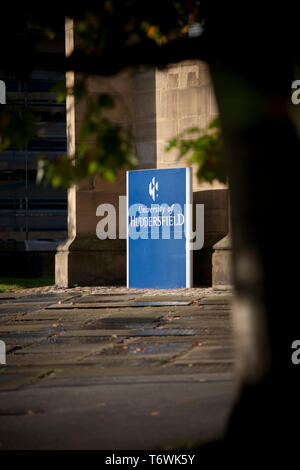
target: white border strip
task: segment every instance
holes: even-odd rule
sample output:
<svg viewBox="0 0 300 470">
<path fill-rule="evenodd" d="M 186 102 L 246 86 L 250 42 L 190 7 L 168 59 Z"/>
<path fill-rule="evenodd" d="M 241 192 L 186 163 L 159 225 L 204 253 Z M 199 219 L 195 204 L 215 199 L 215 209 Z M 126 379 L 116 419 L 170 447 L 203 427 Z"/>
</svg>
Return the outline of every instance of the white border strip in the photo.
<svg viewBox="0 0 300 470">
<path fill-rule="evenodd" d="M 191 244 L 192 222 L 192 204 L 193 200 L 192 185 L 192 168 L 186 168 L 186 209 L 185 207 L 186 216 L 185 225 L 186 229 L 185 233 L 186 239 L 186 288 L 191 288 L 193 285 L 193 252 L 191 249 Z"/>
<path fill-rule="evenodd" d="M 129 193 L 129 171 L 126 171 L 126 284 L 128 289 L 129 287 L 129 237 L 128 218 L 128 213 Z"/>
</svg>

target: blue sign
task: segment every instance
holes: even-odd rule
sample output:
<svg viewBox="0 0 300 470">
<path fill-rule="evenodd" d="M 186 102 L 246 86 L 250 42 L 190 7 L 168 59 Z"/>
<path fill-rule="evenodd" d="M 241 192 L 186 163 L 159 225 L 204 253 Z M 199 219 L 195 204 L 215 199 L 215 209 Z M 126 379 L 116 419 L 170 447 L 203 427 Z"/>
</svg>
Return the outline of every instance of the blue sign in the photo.
<svg viewBox="0 0 300 470">
<path fill-rule="evenodd" d="M 133 288 L 183 288 L 192 286 L 192 253 L 189 248 L 189 244 L 192 225 L 192 212 L 191 208 L 192 200 L 191 168 L 175 168 L 173 169 L 155 169 L 131 171 L 127 171 L 127 286 Z"/>
</svg>

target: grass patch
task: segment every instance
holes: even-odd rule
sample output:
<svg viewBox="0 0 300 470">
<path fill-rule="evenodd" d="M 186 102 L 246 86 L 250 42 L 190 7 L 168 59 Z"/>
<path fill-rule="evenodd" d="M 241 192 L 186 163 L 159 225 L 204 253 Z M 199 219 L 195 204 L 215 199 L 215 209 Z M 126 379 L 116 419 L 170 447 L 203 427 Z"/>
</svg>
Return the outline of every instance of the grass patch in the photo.
<svg viewBox="0 0 300 470">
<path fill-rule="evenodd" d="M 36 287 L 40 287 L 54 285 L 55 279 L 54 281 L 54 276 L 48 276 L 46 277 L 26 278 L 4 277 L 0 277 L 0 292 L 11 292 L 16 290 Z"/>
</svg>

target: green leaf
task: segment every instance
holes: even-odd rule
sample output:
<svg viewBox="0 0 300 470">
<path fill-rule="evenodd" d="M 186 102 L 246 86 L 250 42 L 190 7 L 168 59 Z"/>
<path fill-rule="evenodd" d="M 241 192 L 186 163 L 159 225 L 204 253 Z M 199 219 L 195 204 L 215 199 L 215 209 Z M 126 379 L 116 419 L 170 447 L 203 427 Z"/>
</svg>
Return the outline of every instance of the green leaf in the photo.
<svg viewBox="0 0 300 470">
<path fill-rule="evenodd" d="M 188 163 L 197 165 L 197 175 L 199 180 L 211 182 L 216 179 L 222 183 L 226 182 L 226 177 L 225 166 L 222 151 L 223 147 L 220 123 L 218 118 L 214 118 L 209 124 L 206 129 L 206 133 L 197 138 L 192 138 L 188 139 L 188 135 L 199 133 L 202 131 L 196 127 L 185 130 L 177 139 L 171 139 L 166 147 L 166 151 L 168 151 L 172 148 L 177 148 L 179 153 L 178 158 L 180 159 L 189 155 Z"/>
<path fill-rule="evenodd" d="M 132 154 L 132 147 L 131 136 L 127 133 L 118 125 L 101 116 L 101 109 L 113 106 L 115 101 L 107 94 L 102 94 L 89 103 L 79 134 L 79 140 L 75 154 L 72 158 L 62 155 L 46 167 L 41 164 L 39 178 L 50 182 L 56 187 L 60 186 L 67 187 L 85 177 L 93 174 L 97 174 L 111 182 L 115 181 L 118 170 L 122 168 L 133 168 L 137 161 L 136 157 Z"/>
<path fill-rule="evenodd" d="M 190 128 L 185 131 L 186 132 L 190 134 L 195 133 L 199 133 L 200 131 L 201 130 L 197 127 L 193 127 L 195 128 Z"/>
</svg>

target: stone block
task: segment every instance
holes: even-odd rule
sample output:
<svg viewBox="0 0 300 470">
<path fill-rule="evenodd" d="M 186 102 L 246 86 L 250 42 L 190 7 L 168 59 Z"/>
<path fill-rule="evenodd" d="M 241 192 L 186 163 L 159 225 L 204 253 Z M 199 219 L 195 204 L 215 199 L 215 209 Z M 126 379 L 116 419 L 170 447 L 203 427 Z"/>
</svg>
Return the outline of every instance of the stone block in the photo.
<svg viewBox="0 0 300 470">
<path fill-rule="evenodd" d="M 157 130 L 156 134 L 157 140 L 168 140 L 173 138 L 177 136 L 178 132 L 178 120 L 169 118 L 170 119 L 158 119 L 157 122 Z"/>
<path fill-rule="evenodd" d="M 126 261 L 125 240 L 122 244 L 119 240 L 109 240 L 101 241 L 97 239 L 89 238 L 82 238 L 73 241 L 65 250 L 61 247 L 56 253 L 55 266 L 55 281 L 57 286 L 64 287 L 70 287 L 76 285 L 124 285 L 126 281 Z"/>
<path fill-rule="evenodd" d="M 158 91 L 156 97 L 156 114 L 158 120 L 165 118 L 166 119 L 176 119 L 178 115 L 178 90 L 165 90 L 161 91 Z"/>
<path fill-rule="evenodd" d="M 203 114 L 205 115 L 196 116 L 198 115 L 191 116 L 179 117 L 178 122 L 178 129 L 179 133 L 183 132 L 190 128 L 197 127 L 201 130 L 205 130 L 210 121 L 211 120 L 209 115 Z M 192 134 L 188 137 L 190 138 L 194 138 L 198 137 L 198 134 Z"/>
<path fill-rule="evenodd" d="M 181 117 L 192 116 L 198 116 L 204 114 L 208 114 L 209 108 L 210 91 L 209 87 L 197 87 L 182 89 L 178 94 L 178 112 Z"/>
<path fill-rule="evenodd" d="M 178 153 L 179 153 L 177 149 L 172 149 L 168 152 L 165 151 L 166 143 L 166 141 L 158 141 L 157 144 L 157 166 L 158 168 L 162 168 L 162 164 L 168 163 L 169 164 L 173 164 L 174 166 L 178 165 Z M 181 163 L 179 166 L 183 166 Z"/>
<path fill-rule="evenodd" d="M 232 252 L 229 248 L 224 250 L 215 250 L 212 257 L 212 285 L 214 290 L 231 290 L 233 285 L 232 270 Z"/>
<path fill-rule="evenodd" d="M 156 90 L 165 89 L 167 89 L 167 70 L 159 70 L 157 69 L 155 73 L 155 78 Z"/>
</svg>

